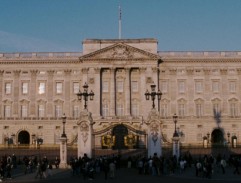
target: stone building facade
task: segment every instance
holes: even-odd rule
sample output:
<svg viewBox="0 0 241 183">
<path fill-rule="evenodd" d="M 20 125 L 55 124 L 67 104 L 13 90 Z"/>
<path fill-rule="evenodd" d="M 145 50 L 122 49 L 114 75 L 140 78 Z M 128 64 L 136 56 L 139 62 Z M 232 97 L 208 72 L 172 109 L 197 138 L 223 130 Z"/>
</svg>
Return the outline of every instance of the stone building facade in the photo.
<svg viewBox="0 0 241 183">
<path fill-rule="evenodd" d="M 79 90 L 83 91 L 82 87 L 86 82 L 94 94 L 94 101 L 88 100 L 87 105 L 88 111 L 92 113 L 93 123 L 94 148 L 112 148 L 118 140 L 118 133 L 124 134 L 121 144 L 133 148 L 148 147 L 148 135 L 152 134 L 153 143 L 155 133 L 161 138 L 159 145 L 165 146 L 171 143 L 174 131 L 173 115 L 178 114 L 177 129 L 182 145 L 204 146 L 204 139 L 208 139 L 207 143 L 216 143 L 225 144 L 232 143 L 232 139 L 236 138 L 238 146 L 240 137 L 241 83 L 241 52 L 163 52 L 157 50 L 157 39 L 136 39 L 102 40 L 88 39 L 83 42 L 83 52 L 71 53 L 0 53 L 0 142 L 1 146 L 25 144 L 35 144 L 39 139 L 43 146 L 59 146 L 59 141 L 63 128 L 61 116 L 65 113 L 66 117 L 66 132 L 69 145 L 76 145 L 78 130 L 78 122 L 79 116 L 84 107 L 84 101 L 79 101 L 77 97 Z M 154 112 L 155 123 L 148 123 L 154 119 L 148 115 L 152 113 L 152 101 L 146 101 L 145 92 L 151 89 L 150 84 L 155 84 L 157 89 L 161 89 L 162 95 L 160 102 L 155 99 L 154 104 L 158 115 Z M 134 144 L 130 143 L 137 137 Z"/>
</svg>

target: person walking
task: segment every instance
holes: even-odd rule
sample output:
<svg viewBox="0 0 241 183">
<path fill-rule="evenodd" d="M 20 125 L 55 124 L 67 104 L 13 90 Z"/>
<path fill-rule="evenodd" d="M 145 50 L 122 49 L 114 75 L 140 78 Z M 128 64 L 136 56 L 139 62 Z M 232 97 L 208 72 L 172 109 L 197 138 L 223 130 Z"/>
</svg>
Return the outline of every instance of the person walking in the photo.
<svg viewBox="0 0 241 183">
<path fill-rule="evenodd" d="M 109 164 L 110 178 L 113 178 L 111 179 L 115 178 L 116 166 L 112 160 L 110 164 Z"/>
<path fill-rule="evenodd" d="M 60 168 L 59 167 L 60 161 L 58 157 L 56 156 L 54 164 L 55 164 L 56 169 Z"/>
<path fill-rule="evenodd" d="M 41 162 L 38 162 L 36 169 L 36 173 L 35 178 L 38 178 L 38 176 L 41 180 L 43 175 L 42 169 L 41 166 L 42 168 Z"/>
<path fill-rule="evenodd" d="M 107 180 L 108 176 L 109 169 L 109 165 L 108 162 L 105 158 L 103 166 L 103 170 L 105 175 L 105 180 Z"/>
<path fill-rule="evenodd" d="M 237 156 L 234 160 L 233 164 L 235 169 L 233 173 L 236 174 L 240 174 L 239 169 L 239 162 Z"/>
<path fill-rule="evenodd" d="M 225 174 L 226 161 L 224 157 L 223 157 L 220 162 L 221 167 L 223 175 L 224 174 Z"/>
<path fill-rule="evenodd" d="M 6 166 L 6 170 L 7 174 L 6 177 L 8 179 L 12 179 L 11 175 L 11 171 L 12 167 L 11 168 L 11 163 L 8 162 Z"/>
</svg>

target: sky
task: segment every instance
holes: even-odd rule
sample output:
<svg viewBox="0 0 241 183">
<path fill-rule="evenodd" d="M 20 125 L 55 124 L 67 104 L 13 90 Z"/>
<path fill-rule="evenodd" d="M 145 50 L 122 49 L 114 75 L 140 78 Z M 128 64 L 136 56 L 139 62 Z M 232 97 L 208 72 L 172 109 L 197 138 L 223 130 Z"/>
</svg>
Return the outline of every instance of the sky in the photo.
<svg viewBox="0 0 241 183">
<path fill-rule="evenodd" d="M 241 0 L 0 0 L 0 52 L 82 52 L 82 41 L 86 39 L 118 39 L 119 4 L 121 7 L 122 39 L 154 38 L 158 40 L 158 51 L 241 51 Z"/>
</svg>

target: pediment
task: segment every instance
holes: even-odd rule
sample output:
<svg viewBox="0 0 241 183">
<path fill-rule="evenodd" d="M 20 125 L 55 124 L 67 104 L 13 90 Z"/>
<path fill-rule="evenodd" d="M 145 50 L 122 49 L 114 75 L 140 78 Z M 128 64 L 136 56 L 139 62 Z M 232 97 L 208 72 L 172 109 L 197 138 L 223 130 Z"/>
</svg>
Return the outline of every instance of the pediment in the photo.
<svg viewBox="0 0 241 183">
<path fill-rule="evenodd" d="M 149 59 L 153 60 L 152 59 L 156 60 L 160 59 L 160 56 L 134 47 L 128 45 L 123 43 L 118 43 L 113 45 L 85 55 L 80 57 L 80 60 L 119 60 L 124 60 Z"/>
</svg>

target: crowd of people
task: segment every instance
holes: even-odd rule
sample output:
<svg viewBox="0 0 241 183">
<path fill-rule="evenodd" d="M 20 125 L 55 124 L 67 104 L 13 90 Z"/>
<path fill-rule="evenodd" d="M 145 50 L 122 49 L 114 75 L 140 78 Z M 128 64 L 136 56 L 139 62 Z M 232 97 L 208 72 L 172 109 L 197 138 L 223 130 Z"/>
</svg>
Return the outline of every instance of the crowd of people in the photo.
<svg viewBox="0 0 241 183">
<path fill-rule="evenodd" d="M 233 168 L 233 174 L 240 174 L 241 162 L 241 157 L 237 156 L 231 156 L 227 159 L 224 155 L 218 154 L 215 158 L 212 154 L 208 155 L 201 156 L 194 158 L 192 156 L 189 152 L 177 158 L 175 156 L 165 157 L 158 157 L 155 153 L 153 157 L 148 158 L 144 157 L 139 158 L 136 162 L 136 166 L 139 174 L 149 174 L 154 176 L 157 175 L 171 175 L 176 173 L 180 174 L 186 171 L 187 168 L 193 169 L 196 177 L 211 178 L 214 172 L 214 168 L 217 173 L 226 174 L 226 167 Z"/>
<path fill-rule="evenodd" d="M 116 171 L 117 170 L 115 169 L 120 167 L 120 157 L 118 156 L 101 156 L 97 158 L 90 158 L 86 155 L 85 153 L 83 157 L 76 158 L 78 157 L 72 157 L 70 160 L 70 165 L 72 169 L 72 174 L 73 176 L 78 175 L 83 175 L 83 178 L 86 179 L 93 179 L 95 173 L 99 173 L 103 171 L 105 179 L 111 178 L 115 178 Z"/>
<path fill-rule="evenodd" d="M 95 174 L 103 173 L 103 179 L 115 179 L 117 170 L 121 167 L 130 168 L 136 168 L 139 175 L 146 175 L 157 176 L 177 174 L 182 174 L 188 169 L 193 169 L 193 176 L 205 178 L 211 178 L 215 170 L 217 172 L 225 175 L 227 166 L 233 170 L 233 174 L 240 174 L 241 162 L 241 157 L 237 156 L 231 156 L 227 159 L 224 155 L 218 154 L 215 158 L 212 154 L 208 155 L 205 155 L 193 158 L 189 152 L 182 155 L 178 158 L 174 156 L 164 157 L 165 156 L 158 157 L 156 153 L 152 157 L 138 156 L 131 156 L 123 161 L 119 155 L 103 156 L 95 158 L 89 158 L 86 153 L 83 157 L 71 157 L 68 163 L 71 168 L 72 176 L 79 176 L 91 180 L 95 178 Z M 17 158 L 15 154 L 10 155 L 5 155 L 0 158 L 0 182 L 4 179 L 12 179 L 12 170 L 16 169 L 20 164 L 23 169 L 25 174 L 33 173 L 34 177 L 42 179 L 52 175 L 52 169 L 54 168 L 59 169 L 60 160 L 57 155 L 54 160 L 49 161 L 46 155 L 42 158 L 35 156 L 24 156 L 21 160 Z"/>
<path fill-rule="evenodd" d="M 46 178 L 52 175 L 52 166 L 53 162 L 49 162 L 48 158 L 45 156 L 42 158 L 35 156 L 24 156 L 22 159 L 18 158 L 18 161 L 15 154 L 11 154 L 13 155 L 3 155 L 0 159 L 0 182 L 2 182 L 4 178 L 5 179 L 12 179 L 12 173 L 15 169 L 17 173 L 18 172 L 22 169 L 24 174 L 32 173 L 36 173 L 35 178 L 41 178 L 39 179 Z M 58 157 L 57 156 L 54 162 L 55 168 L 58 168 L 59 166 L 60 161 Z M 20 170 L 17 171 L 17 167 L 21 167 Z"/>
</svg>

